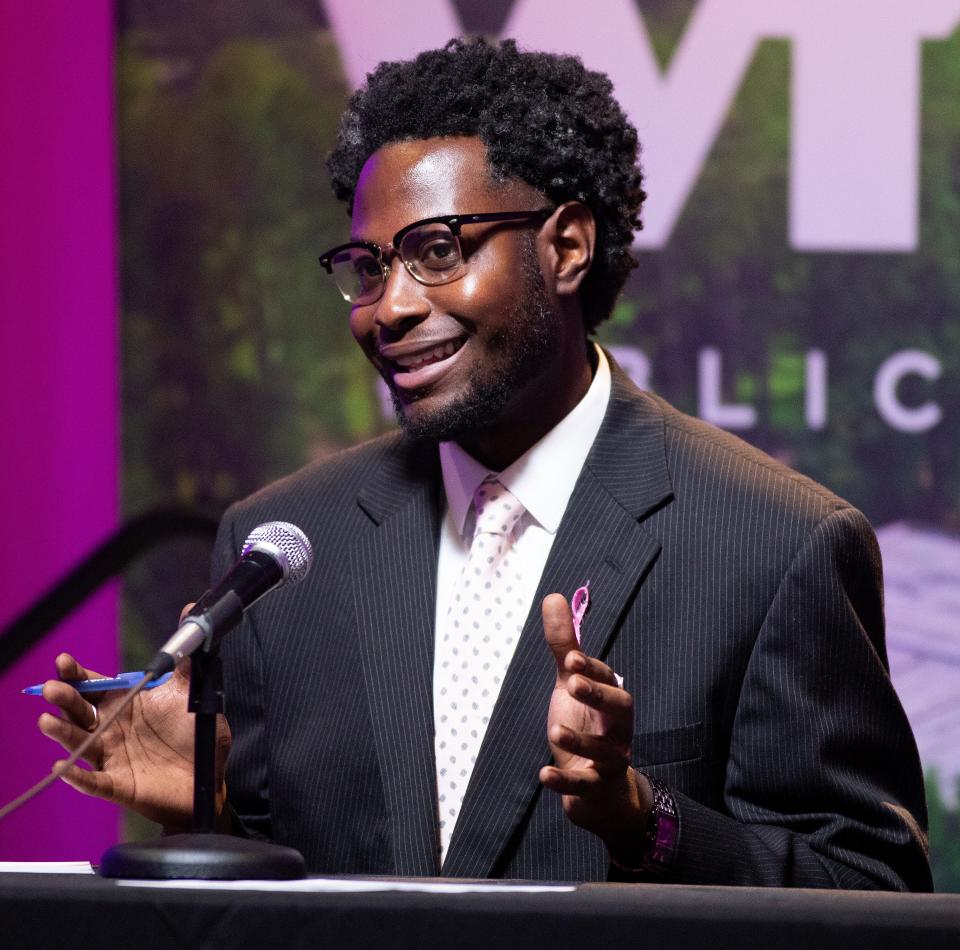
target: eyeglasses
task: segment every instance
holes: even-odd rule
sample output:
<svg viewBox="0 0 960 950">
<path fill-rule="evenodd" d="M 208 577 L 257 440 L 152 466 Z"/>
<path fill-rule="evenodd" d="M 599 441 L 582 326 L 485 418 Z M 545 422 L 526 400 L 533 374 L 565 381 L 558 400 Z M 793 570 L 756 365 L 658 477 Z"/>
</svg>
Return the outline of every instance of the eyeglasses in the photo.
<svg viewBox="0 0 960 950">
<path fill-rule="evenodd" d="M 496 212 L 431 217 L 410 224 L 398 231 L 386 247 L 367 241 L 350 242 L 333 248 L 320 256 L 319 263 L 334 279 L 345 300 L 354 305 L 365 305 L 375 302 L 382 296 L 390 268 L 385 259 L 392 253 L 398 254 L 408 272 L 420 283 L 432 286 L 450 283 L 463 275 L 467 269 L 459 237 L 462 226 L 476 223 L 518 221 L 541 224 L 552 214 L 553 208 L 532 211 Z"/>
</svg>

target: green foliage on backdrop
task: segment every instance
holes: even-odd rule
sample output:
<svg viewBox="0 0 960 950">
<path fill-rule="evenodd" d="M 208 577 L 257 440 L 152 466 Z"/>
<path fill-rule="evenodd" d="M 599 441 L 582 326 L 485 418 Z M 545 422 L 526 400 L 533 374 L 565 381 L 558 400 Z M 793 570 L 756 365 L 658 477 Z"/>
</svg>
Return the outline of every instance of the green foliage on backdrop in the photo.
<svg viewBox="0 0 960 950">
<path fill-rule="evenodd" d="M 349 221 L 330 193 L 323 161 L 347 95 L 337 54 L 329 36 L 296 19 L 284 22 L 284 5 L 248 5 L 248 19 L 237 18 L 229 5 L 180 6 L 153 20 L 145 16 L 121 33 L 118 66 L 122 248 L 123 500 L 128 515 L 175 502 L 218 514 L 228 504 L 313 457 L 369 437 L 384 428 L 365 360 L 347 331 L 347 310 L 321 274 L 316 256 L 347 233 Z M 134 566 L 125 576 L 123 608 L 124 649 L 127 668 L 138 668 L 172 626 L 183 604 L 205 588 L 209 547 L 193 540 L 167 544 Z"/>
<path fill-rule="evenodd" d="M 322 163 L 346 95 L 330 39 L 313 34 L 285 40 L 229 39 L 185 75 L 182 62 L 143 55 L 132 41 L 120 57 L 120 79 L 124 318 L 125 500 L 132 511 L 159 498 L 219 508 L 300 464 L 308 456 L 367 437 L 382 427 L 364 361 L 346 330 L 346 309 L 321 277 L 316 255 L 346 232 L 349 221 L 330 195 Z"/>
</svg>

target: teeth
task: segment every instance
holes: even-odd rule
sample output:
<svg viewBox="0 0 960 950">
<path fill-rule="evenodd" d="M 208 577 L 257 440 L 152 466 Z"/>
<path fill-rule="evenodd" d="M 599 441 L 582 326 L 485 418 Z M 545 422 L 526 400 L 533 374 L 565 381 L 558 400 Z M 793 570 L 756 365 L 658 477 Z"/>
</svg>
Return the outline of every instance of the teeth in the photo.
<svg viewBox="0 0 960 950">
<path fill-rule="evenodd" d="M 458 344 L 450 341 L 427 352 L 394 358 L 394 362 L 406 369 L 414 369 L 426 364 L 441 360 L 450 356 L 458 349 Z"/>
</svg>

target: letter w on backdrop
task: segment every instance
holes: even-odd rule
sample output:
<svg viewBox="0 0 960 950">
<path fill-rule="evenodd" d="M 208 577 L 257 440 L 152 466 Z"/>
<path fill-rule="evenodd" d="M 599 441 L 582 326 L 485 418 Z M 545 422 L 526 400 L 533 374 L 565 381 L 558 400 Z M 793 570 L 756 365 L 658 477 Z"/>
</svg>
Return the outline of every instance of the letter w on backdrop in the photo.
<svg viewBox="0 0 960 950">
<path fill-rule="evenodd" d="M 660 69 L 642 16 L 634 0 L 516 0 L 501 34 L 528 48 L 580 54 L 585 64 L 610 74 L 618 97 L 639 130 L 650 194 L 637 247 L 654 250 L 666 245 L 762 38 L 788 38 L 792 44 L 792 82 L 789 239 L 795 250 L 824 251 L 908 252 L 916 249 L 918 233 L 920 66 L 922 40 L 947 38 L 960 20 L 959 0 L 699 0 L 666 71 Z M 380 4 L 357 4 L 352 0 L 323 0 L 342 54 L 348 79 L 356 87 L 381 60 L 408 58 L 464 32 L 452 0 L 406 0 L 403 16 L 392 15 L 386 30 Z"/>
</svg>

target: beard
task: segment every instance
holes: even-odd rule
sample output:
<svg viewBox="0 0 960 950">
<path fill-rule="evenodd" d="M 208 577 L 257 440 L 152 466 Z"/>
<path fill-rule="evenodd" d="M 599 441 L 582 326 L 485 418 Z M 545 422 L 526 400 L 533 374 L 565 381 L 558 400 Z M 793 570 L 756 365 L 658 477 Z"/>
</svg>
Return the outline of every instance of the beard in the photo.
<svg viewBox="0 0 960 950">
<path fill-rule="evenodd" d="M 495 366 L 488 363 L 476 368 L 463 392 L 456 400 L 430 413 L 415 413 L 412 418 L 392 387 L 390 391 L 399 425 L 413 438 L 440 441 L 455 441 L 495 426 L 514 396 L 541 373 L 554 339 L 555 317 L 549 302 L 533 241 L 524 241 L 522 247 L 523 285 L 505 323 L 506 328 L 489 339 L 488 347 L 502 357 Z"/>
</svg>

